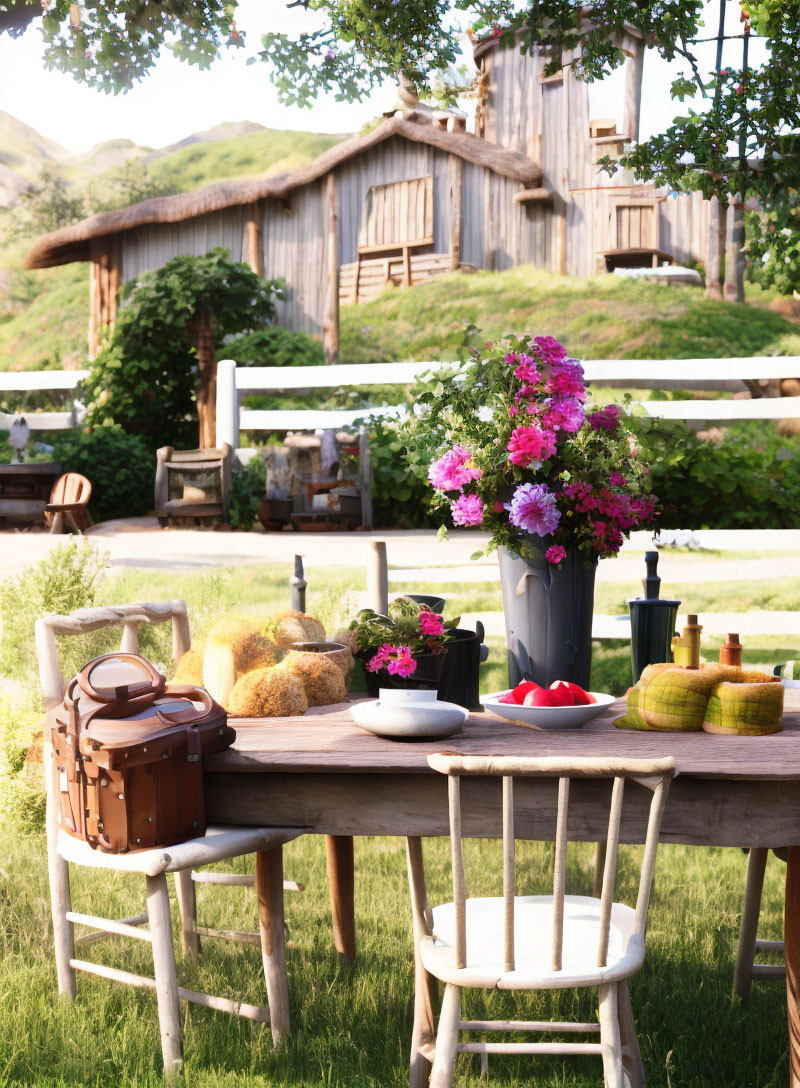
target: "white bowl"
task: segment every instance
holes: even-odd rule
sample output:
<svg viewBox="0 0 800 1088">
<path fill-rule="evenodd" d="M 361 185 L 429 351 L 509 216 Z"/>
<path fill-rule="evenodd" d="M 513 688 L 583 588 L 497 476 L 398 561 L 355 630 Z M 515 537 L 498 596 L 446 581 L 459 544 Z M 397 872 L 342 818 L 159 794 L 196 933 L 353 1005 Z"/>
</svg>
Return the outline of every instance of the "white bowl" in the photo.
<svg viewBox="0 0 800 1088">
<path fill-rule="evenodd" d="M 356 703 L 350 707 L 351 716 L 356 724 L 376 735 L 392 739 L 434 739 L 448 737 L 460 732 L 462 725 L 469 713 L 466 709 L 452 703 L 439 701 L 435 690 L 401 689 L 379 689 L 379 699 Z"/>
<path fill-rule="evenodd" d="M 588 693 L 594 696 L 596 702 L 591 704 L 562 707 L 545 707 L 520 705 L 498 702 L 500 697 L 508 694 L 511 689 L 479 697 L 484 708 L 510 721 L 529 728 L 547 730 L 574 729 L 579 728 L 597 716 L 615 701 L 615 696 L 594 692 Z"/>
</svg>

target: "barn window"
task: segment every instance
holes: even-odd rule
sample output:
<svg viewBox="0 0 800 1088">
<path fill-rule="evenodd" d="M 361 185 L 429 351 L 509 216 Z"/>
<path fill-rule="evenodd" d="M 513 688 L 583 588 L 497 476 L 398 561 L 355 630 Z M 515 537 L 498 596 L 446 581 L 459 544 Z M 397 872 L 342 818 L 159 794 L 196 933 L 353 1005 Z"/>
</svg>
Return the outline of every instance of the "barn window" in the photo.
<svg viewBox="0 0 800 1088">
<path fill-rule="evenodd" d="M 427 176 L 409 180 L 374 186 L 369 189 L 366 199 L 359 237 L 358 252 L 363 255 L 401 249 L 420 247 L 433 244 L 433 176 Z"/>
</svg>

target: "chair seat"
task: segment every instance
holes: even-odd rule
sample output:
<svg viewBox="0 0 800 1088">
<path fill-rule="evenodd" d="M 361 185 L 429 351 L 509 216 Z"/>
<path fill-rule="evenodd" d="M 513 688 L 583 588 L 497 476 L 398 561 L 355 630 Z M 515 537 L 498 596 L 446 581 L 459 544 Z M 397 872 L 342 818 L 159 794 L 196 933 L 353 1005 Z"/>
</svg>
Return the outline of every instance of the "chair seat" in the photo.
<svg viewBox="0 0 800 1088">
<path fill-rule="evenodd" d="M 623 904 L 612 904 L 607 966 L 597 967 L 601 904 L 599 898 L 566 896 L 564 902 L 563 954 L 561 971 L 552 970 L 553 896 L 526 896 L 515 898 L 515 971 L 504 970 L 504 901 L 501 897 L 468 899 L 466 903 L 467 965 L 463 969 L 456 968 L 455 949 L 456 922 L 454 904 L 450 902 L 433 909 L 433 937 L 424 937 L 420 944 L 420 955 L 426 970 L 441 980 L 461 985 L 511 989 L 555 989 L 617 981 L 630 976 L 641 966 L 644 956 L 644 940 L 633 933 L 635 912 Z"/>
<path fill-rule="evenodd" d="M 62 831 L 58 833 L 57 849 L 60 856 L 72 864 L 118 871 L 136 872 L 151 876 L 188 869 L 251 853 L 270 849 L 291 842 L 302 834 L 302 829 L 224 826 L 208 828 L 205 835 L 174 845 L 115 854 L 93 849 L 89 844 Z"/>
</svg>

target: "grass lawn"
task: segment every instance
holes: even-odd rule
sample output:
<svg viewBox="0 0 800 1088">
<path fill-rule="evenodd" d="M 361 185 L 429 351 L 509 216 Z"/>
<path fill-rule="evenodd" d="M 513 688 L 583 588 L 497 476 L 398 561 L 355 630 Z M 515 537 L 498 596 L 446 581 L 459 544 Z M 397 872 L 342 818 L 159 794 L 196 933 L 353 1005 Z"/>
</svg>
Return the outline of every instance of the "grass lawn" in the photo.
<svg viewBox="0 0 800 1088">
<path fill-rule="evenodd" d="M 294 1033 L 287 1047 L 274 1053 L 268 1028 L 185 1005 L 186 1083 L 200 1087 L 394 1088 L 406 1084 L 413 997 L 410 914 L 401 838 L 364 839 L 356 842 L 358 961 L 353 969 L 342 968 L 333 949 L 322 840 L 310 836 L 286 847 L 286 875 L 307 885 L 303 893 L 287 893 L 288 967 Z M 765 1088 L 786 1083 L 785 988 L 779 983 L 758 983 L 746 1009 L 730 995 L 746 863 L 742 851 L 661 846 L 651 909 L 646 965 L 630 986 L 648 1084 L 668 1088 Z M 24 832 L 12 818 L 8 780 L 0 780 L 0 948 L 0 1088 L 104 1086 L 139 1088 L 161 1085 L 158 1023 L 154 996 L 81 975 L 75 1005 L 56 1001 L 45 852 L 41 833 Z M 263 566 L 181 575 L 135 570 L 105 575 L 94 603 L 187 598 L 196 643 L 218 615 L 233 609 L 264 616 L 288 603 L 287 567 Z M 208 941 L 200 964 L 178 963 L 182 985 L 257 1003 L 264 1000 L 258 949 Z M 490 1083 L 542 1088 L 593 1088 L 603 1083 L 600 1060 L 494 1057 L 490 1061 Z M 569 992 L 548 996 L 470 995 L 465 1013 L 473 1018 L 593 1019 L 593 995 Z M 73 880 L 73 909 L 122 917 L 140 913 L 144 899 L 140 879 L 80 871 Z M 364 588 L 363 572 L 309 567 L 307 608 L 333 630 L 353 611 L 354 593 Z M 256 924 L 252 890 L 203 886 L 199 892 L 201 924 L 247 930 Z M 498 894 L 502 886 L 499 844 L 475 841 L 467 846 L 469 894 Z M 622 692 L 629 681 L 628 643 L 594 643 L 593 688 Z M 519 845 L 520 890 L 543 893 L 552 879 L 552 847 L 544 843 Z M 115 938 L 88 950 L 88 956 L 140 973 L 150 973 L 145 945 Z M 781 936 L 784 866 L 772 858 L 768 867 L 760 934 Z M 778 582 L 751 585 L 736 597 L 737 607 L 794 607 L 800 587 Z M 501 608 L 498 586 L 448 587 L 448 613 Z M 430 840 L 426 846 L 431 903 L 450 898 L 447 840 Z M 729 608 L 729 586 L 709 583 L 665 587 L 702 607 Z M 591 882 L 591 847 L 578 845 L 569 854 L 568 891 L 586 894 Z M 764 637 L 747 644 L 747 661 L 768 664 L 800 653 Z M 485 692 L 505 686 L 504 647 L 494 638 L 480 685 Z M 630 900 L 639 848 L 623 847 L 617 898 Z M 37 602 L 28 596 L 14 615 L 4 614 L 6 629 L 28 633 Z M 465 1056 L 458 1064 L 458 1085 L 478 1087 L 478 1062 Z M 602 611 L 629 593 L 626 585 L 599 588 L 597 607 Z M 157 661 L 168 660 L 167 631 L 142 646 Z M 28 682 L 33 650 L 23 639 L 21 665 L 6 671 Z M 95 640 L 72 649 L 73 662 L 107 648 Z"/>
</svg>

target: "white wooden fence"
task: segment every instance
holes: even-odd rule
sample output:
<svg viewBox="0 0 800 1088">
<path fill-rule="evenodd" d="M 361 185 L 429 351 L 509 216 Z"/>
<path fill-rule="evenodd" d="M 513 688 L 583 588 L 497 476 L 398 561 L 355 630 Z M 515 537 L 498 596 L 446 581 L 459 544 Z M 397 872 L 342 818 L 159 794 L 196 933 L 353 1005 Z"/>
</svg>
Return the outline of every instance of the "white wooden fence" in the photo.
<svg viewBox="0 0 800 1088">
<path fill-rule="evenodd" d="M 0 373 L 0 399 L 5 399 L 4 394 L 11 392 L 62 391 L 75 392 L 80 384 L 90 373 L 85 370 L 60 371 L 24 371 Z M 23 412 L 27 424 L 32 431 L 44 431 L 67 430 L 77 426 L 80 421 L 74 408 L 70 411 L 58 412 Z M 0 412 L 0 429 L 8 430 L 16 416 Z"/>
<path fill-rule="evenodd" d="M 382 405 L 367 408 L 325 410 L 313 409 L 256 410 L 240 408 L 242 397 L 250 394 L 310 391 L 374 385 L 406 386 L 426 372 L 454 366 L 440 361 L 300 367 L 238 367 L 233 360 L 222 360 L 217 367 L 217 447 L 226 441 L 235 449 L 239 446 L 241 431 L 310 430 L 345 427 L 358 419 L 401 414 L 403 407 Z M 657 387 L 702 383 L 703 388 L 728 387 L 731 380 L 758 379 L 779 379 L 800 376 L 800 357 L 757 357 L 749 358 L 662 360 L 604 360 L 583 362 L 585 376 L 589 382 L 622 384 L 628 381 L 646 381 Z M 800 417 L 800 397 L 747 399 L 709 399 L 635 402 L 651 417 L 692 421 L 769 420 Z"/>
</svg>

